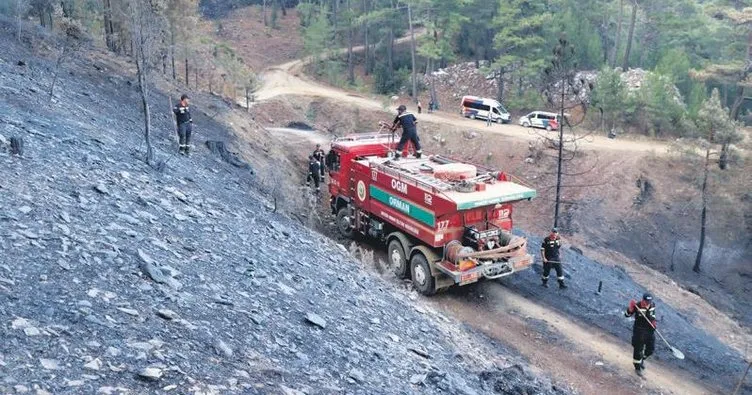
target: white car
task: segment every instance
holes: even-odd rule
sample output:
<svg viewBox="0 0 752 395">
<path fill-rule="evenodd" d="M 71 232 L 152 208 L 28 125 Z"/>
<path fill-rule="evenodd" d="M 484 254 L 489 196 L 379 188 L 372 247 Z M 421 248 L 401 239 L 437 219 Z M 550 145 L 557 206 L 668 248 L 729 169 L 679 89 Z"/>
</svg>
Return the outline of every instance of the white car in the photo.
<svg viewBox="0 0 752 395">
<path fill-rule="evenodd" d="M 519 118 L 519 124 L 524 127 L 533 127 L 546 129 L 548 131 L 557 130 L 559 125 L 559 114 L 549 112 L 535 111 Z"/>
</svg>

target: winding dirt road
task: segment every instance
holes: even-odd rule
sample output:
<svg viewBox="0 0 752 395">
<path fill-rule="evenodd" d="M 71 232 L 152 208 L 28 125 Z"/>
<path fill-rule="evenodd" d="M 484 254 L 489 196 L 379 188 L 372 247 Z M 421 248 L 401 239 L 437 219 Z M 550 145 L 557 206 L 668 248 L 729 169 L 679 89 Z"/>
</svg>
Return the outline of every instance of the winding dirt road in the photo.
<svg viewBox="0 0 752 395">
<path fill-rule="evenodd" d="M 375 96 L 367 97 L 357 93 L 326 85 L 311 79 L 303 73 L 304 67 L 315 59 L 311 56 L 267 68 L 260 76 L 263 85 L 253 94 L 258 102 L 288 96 L 305 96 L 330 99 L 341 103 L 345 103 L 350 107 L 356 106 L 363 109 L 382 112 L 386 109 L 391 110 L 394 105 L 388 98 Z M 537 141 L 545 131 L 530 129 L 514 124 L 485 126 L 485 122 L 464 118 L 457 113 L 440 111 L 429 114 L 424 112 L 419 118 L 423 124 L 451 125 L 456 127 L 483 132 L 488 132 L 523 141 Z M 617 139 L 609 139 L 602 136 L 590 135 L 585 138 L 578 138 L 577 143 L 580 148 L 601 151 L 623 151 L 643 154 L 664 155 L 669 153 L 670 144 L 659 141 L 643 141 L 623 138 Z M 396 45 L 408 42 L 407 38 L 396 39 Z M 353 51 L 358 52 L 365 48 L 361 47 L 354 47 Z M 571 134 L 565 132 L 565 138 L 574 139 Z"/>
</svg>

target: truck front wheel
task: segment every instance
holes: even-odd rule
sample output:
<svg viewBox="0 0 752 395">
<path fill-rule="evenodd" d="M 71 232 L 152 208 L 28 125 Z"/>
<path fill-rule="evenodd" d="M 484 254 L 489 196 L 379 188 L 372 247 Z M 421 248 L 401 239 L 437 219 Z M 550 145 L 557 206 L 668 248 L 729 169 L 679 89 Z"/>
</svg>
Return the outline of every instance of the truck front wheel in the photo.
<svg viewBox="0 0 752 395">
<path fill-rule="evenodd" d="M 430 266 L 425 256 L 420 253 L 415 253 L 411 259 L 411 271 L 413 284 L 417 291 L 426 296 L 430 296 L 436 293 L 435 280 L 431 273 Z"/>
<path fill-rule="evenodd" d="M 403 279 L 408 275 L 407 270 L 408 268 L 406 256 L 402 244 L 397 238 L 391 240 L 388 244 L 387 252 L 388 256 L 389 263 L 392 270 L 399 279 Z"/>
<path fill-rule="evenodd" d="M 339 233 L 343 236 L 347 238 L 352 238 L 354 231 L 351 225 L 350 210 L 346 205 L 345 207 L 341 207 L 337 213 L 336 219 L 336 223 Z"/>
</svg>

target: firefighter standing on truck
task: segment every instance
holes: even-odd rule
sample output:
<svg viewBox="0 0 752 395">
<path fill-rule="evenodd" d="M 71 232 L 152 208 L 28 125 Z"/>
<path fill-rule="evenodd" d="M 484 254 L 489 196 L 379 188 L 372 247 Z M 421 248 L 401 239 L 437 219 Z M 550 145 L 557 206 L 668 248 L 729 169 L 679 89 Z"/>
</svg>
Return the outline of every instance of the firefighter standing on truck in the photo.
<svg viewBox="0 0 752 395">
<path fill-rule="evenodd" d="M 320 144 L 316 144 L 316 148 L 313 152 L 313 157 L 319 162 L 320 166 L 320 173 L 322 183 L 324 181 L 325 173 L 325 166 L 324 166 L 326 154 L 324 150 L 322 149 Z"/>
<path fill-rule="evenodd" d="M 645 293 L 641 301 L 638 304 L 634 299 L 630 301 L 629 306 L 625 313 L 626 317 L 635 316 L 633 330 L 632 341 L 633 349 L 633 363 L 636 373 L 641 376 L 645 368 L 644 361 L 653 354 L 655 347 L 655 338 L 656 318 L 655 311 L 656 307 L 653 301 L 653 296 L 649 293 Z"/>
<path fill-rule="evenodd" d="M 564 282 L 564 276 L 561 261 L 560 251 L 561 245 L 561 240 L 559 236 L 557 228 L 553 228 L 549 236 L 544 239 L 541 248 L 541 255 L 543 263 L 542 286 L 548 288 L 548 279 L 552 268 L 555 269 L 560 289 L 566 289 L 567 287 Z"/>
<path fill-rule="evenodd" d="M 176 118 L 177 128 L 179 140 L 179 154 L 189 155 L 190 141 L 192 130 L 192 118 L 189 109 L 189 98 L 187 94 L 183 94 L 173 110 Z"/>
<path fill-rule="evenodd" d="M 394 131 L 399 125 L 402 129 L 402 134 L 399 142 L 396 148 L 395 160 L 399 158 L 403 149 L 408 141 L 412 142 L 415 148 L 415 157 L 420 158 L 422 154 L 421 146 L 417 132 L 417 119 L 413 114 L 406 111 L 406 106 L 400 105 L 397 109 L 398 113 L 393 123 L 391 130 Z"/>
<path fill-rule="evenodd" d="M 320 180 L 321 164 L 315 159 L 313 155 L 309 155 L 308 171 L 308 175 L 307 179 L 306 186 L 310 187 L 311 180 L 313 181 L 316 189 L 316 193 L 320 191 Z"/>
</svg>

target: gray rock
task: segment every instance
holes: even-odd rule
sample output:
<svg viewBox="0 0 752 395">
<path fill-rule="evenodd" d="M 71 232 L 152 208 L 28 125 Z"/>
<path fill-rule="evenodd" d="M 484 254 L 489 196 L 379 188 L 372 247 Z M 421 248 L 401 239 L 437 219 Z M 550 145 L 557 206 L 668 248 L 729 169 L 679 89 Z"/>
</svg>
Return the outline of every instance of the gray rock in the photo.
<svg viewBox="0 0 752 395">
<path fill-rule="evenodd" d="M 150 381 L 156 381 L 162 378 L 163 374 L 162 369 L 155 367 L 146 367 L 141 370 L 137 373 L 137 377 L 143 380 Z"/>
<path fill-rule="evenodd" d="M 82 366 L 86 369 L 97 371 L 99 371 L 102 367 L 102 363 L 100 359 L 96 358 Z"/>
<path fill-rule="evenodd" d="M 171 310 L 167 309 L 158 309 L 156 313 L 157 316 L 166 320 L 175 320 L 179 318 L 179 314 Z"/>
<path fill-rule="evenodd" d="M 71 222 L 70 214 L 67 212 L 66 211 L 62 211 L 60 214 L 60 217 L 64 222 L 69 223 Z"/>
<path fill-rule="evenodd" d="M 136 317 L 137 316 L 139 316 L 139 313 L 136 309 L 118 307 L 117 310 L 118 310 L 128 315 Z"/>
<path fill-rule="evenodd" d="M 68 387 L 79 387 L 85 385 L 86 382 L 83 380 L 66 380 L 66 381 L 65 385 Z"/>
<path fill-rule="evenodd" d="M 181 221 L 185 221 L 189 220 L 189 217 L 185 215 L 178 213 L 176 213 L 173 215 L 176 220 L 183 222 Z"/>
<path fill-rule="evenodd" d="M 349 371 L 348 376 L 358 382 L 363 383 L 366 381 L 365 374 L 360 370 L 356 368 L 354 368 Z"/>
<path fill-rule="evenodd" d="M 32 325 L 30 323 L 27 319 L 20 317 L 16 317 L 11 323 L 11 328 L 14 329 L 23 329 Z"/>
<path fill-rule="evenodd" d="M 98 183 L 93 189 L 97 192 L 104 195 L 108 195 L 110 193 L 107 187 L 102 183 Z"/>
<path fill-rule="evenodd" d="M 214 346 L 215 350 L 216 351 L 218 355 L 223 356 L 226 358 L 231 358 L 233 355 L 233 351 L 231 347 L 226 344 L 223 340 L 219 339 L 215 342 Z"/>
<path fill-rule="evenodd" d="M 308 322 L 323 329 L 325 329 L 327 324 L 326 320 L 317 314 L 315 313 L 310 312 L 306 314 L 305 319 Z"/>
<path fill-rule="evenodd" d="M 40 358 L 39 360 L 42 367 L 47 370 L 56 370 L 60 369 L 59 362 L 56 360 L 52 359 Z"/>
<path fill-rule="evenodd" d="M 31 212 L 32 210 L 33 209 L 29 206 L 25 205 L 20 207 L 17 210 L 23 214 L 27 214 Z"/>
<path fill-rule="evenodd" d="M 29 239 L 35 240 L 40 238 L 41 237 L 37 234 L 29 230 L 21 230 L 17 232 Z"/>
<path fill-rule="evenodd" d="M 29 326 L 25 328 L 24 329 L 24 333 L 28 336 L 37 336 L 41 334 L 41 331 L 37 328 L 33 326 Z"/>
<path fill-rule="evenodd" d="M 138 249 L 138 255 L 142 262 L 141 261 L 140 267 L 143 273 L 157 283 L 166 285 L 175 290 L 179 290 L 182 286 L 180 282 L 165 273 L 150 256 L 140 249 Z"/>
<path fill-rule="evenodd" d="M 121 214 L 117 216 L 122 220 L 126 222 L 131 225 L 139 225 L 141 224 L 139 220 L 132 216 L 127 214 Z"/>
<path fill-rule="evenodd" d="M 431 359 L 431 355 L 426 351 L 421 348 L 417 347 L 408 347 L 408 350 L 422 357 L 427 359 Z"/>
<path fill-rule="evenodd" d="M 427 374 L 415 374 L 410 377 L 410 383 L 414 385 L 419 385 L 424 383 L 427 377 Z"/>
</svg>

